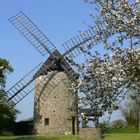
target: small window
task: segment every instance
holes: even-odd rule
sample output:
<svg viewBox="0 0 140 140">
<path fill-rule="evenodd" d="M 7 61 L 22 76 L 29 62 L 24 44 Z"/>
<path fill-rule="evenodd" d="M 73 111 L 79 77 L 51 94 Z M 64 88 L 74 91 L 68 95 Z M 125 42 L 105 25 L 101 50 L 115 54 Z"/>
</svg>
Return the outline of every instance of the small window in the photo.
<svg viewBox="0 0 140 140">
<path fill-rule="evenodd" d="M 45 118 L 45 122 L 44 122 L 47 127 L 49 124 L 49 118 Z"/>
</svg>

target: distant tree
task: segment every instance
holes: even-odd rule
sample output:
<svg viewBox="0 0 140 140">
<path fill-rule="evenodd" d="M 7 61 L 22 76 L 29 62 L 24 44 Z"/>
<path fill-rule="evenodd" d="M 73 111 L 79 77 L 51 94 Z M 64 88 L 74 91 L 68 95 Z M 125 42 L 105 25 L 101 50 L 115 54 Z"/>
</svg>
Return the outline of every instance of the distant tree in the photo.
<svg viewBox="0 0 140 140">
<path fill-rule="evenodd" d="M 121 119 L 119 119 L 114 121 L 113 121 L 111 126 L 114 128 L 122 128 L 126 127 L 127 124 L 125 123 L 127 122 Z"/>
<path fill-rule="evenodd" d="M 127 122 L 128 125 L 131 126 L 135 126 L 136 128 L 140 128 L 140 122 L 139 124 L 140 120 L 140 114 L 139 116 L 140 110 L 140 101 L 138 97 L 133 95 L 133 93 L 120 108 L 124 117 Z"/>
<path fill-rule="evenodd" d="M 11 129 L 16 117 L 17 110 L 15 110 L 12 106 L 11 107 L 12 103 L 10 104 L 6 104 L 7 94 L 5 91 L 5 87 L 6 79 L 7 74 L 13 72 L 13 68 L 11 67 L 9 63 L 6 59 L 1 59 L 0 57 L 0 133 L 3 133 L 1 132 L 5 130 L 9 130 Z"/>
<path fill-rule="evenodd" d="M 1 59 L 0 57 L 0 86 L 3 87 L 4 87 L 6 81 L 6 77 L 7 73 L 9 73 L 13 72 L 13 68 L 9 65 L 9 62 L 5 59 Z"/>
</svg>

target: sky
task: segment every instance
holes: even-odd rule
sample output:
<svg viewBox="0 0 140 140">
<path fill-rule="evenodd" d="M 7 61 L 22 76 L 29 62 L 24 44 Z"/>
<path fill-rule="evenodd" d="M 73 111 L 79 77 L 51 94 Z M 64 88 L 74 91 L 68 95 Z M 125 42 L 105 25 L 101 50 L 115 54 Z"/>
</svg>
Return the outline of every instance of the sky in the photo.
<svg viewBox="0 0 140 140">
<path fill-rule="evenodd" d="M 13 85 L 20 79 L 43 60 L 48 59 L 41 56 L 23 36 L 14 28 L 8 20 L 11 16 L 20 11 L 23 11 L 39 28 L 53 43 L 61 52 L 65 52 L 61 45 L 66 41 L 76 35 L 77 35 L 79 30 L 84 30 L 88 28 L 82 21 L 86 21 L 89 25 L 93 23 L 89 15 L 91 13 L 95 13 L 92 6 L 84 2 L 84 0 L 27 0 L 0 0 L 0 33 L 1 31 L 0 38 L 0 58 L 6 58 L 10 63 L 14 69 L 13 73 L 7 76 L 7 84 L 6 88 L 8 89 Z M 17 116 L 17 121 L 27 119 L 33 116 L 33 93 L 30 93 L 24 100 L 19 103 L 16 107 L 21 113 Z M 121 117 L 120 113 L 117 113 L 113 116 Z"/>
</svg>

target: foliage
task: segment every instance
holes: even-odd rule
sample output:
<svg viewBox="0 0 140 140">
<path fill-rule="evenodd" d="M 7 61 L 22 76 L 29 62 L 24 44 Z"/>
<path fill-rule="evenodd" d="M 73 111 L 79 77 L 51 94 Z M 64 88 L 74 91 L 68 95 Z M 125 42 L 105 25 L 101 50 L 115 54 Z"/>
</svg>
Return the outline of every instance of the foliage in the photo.
<svg viewBox="0 0 140 140">
<path fill-rule="evenodd" d="M 0 58 L 0 85 L 3 85 L 5 82 L 6 78 L 6 74 L 9 73 L 13 72 L 13 68 L 9 65 L 9 62 L 5 59 Z"/>
<path fill-rule="evenodd" d="M 72 88 L 73 88 L 79 91 L 80 96 L 79 101 L 80 105 L 79 106 L 83 108 L 91 108 L 93 114 L 100 116 L 104 114 L 105 111 L 112 115 L 112 111 L 119 108 L 119 103 L 123 100 L 130 90 L 139 90 L 140 84 L 140 23 L 140 6 L 137 1 L 117 0 L 93 0 L 91 1 L 87 0 L 85 1 L 91 4 L 95 4 L 93 8 L 98 11 L 94 15 L 92 14 L 90 15 L 93 20 L 94 26 L 90 28 L 94 31 L 95 26 L 98 30 L 90 42 L 87 42 L 87 50 L 82 49 L 82 45 L 79 47 L 84 54 L 86 59 L 84 63 L 80 64 L 77 64 L 71 60 L 71 64 L 76 66 L 77 70 L 80 74 L 79 82 L 76 86 L 72 84 Z M 102 52 L 96 51 L 95 47 L 98 46 L 93 43 L 98 41 L 99 45 L 102 49 Z M 89 51 L 93 46 L 95 50 L 94 52 Z M 134 96 L 138 96 L 140 93 L 136 91 Z M 83 33 L 85 35 L 85 39 L 88 37 Z"/>
<path fill-rule="evenodd" d="M 13 133 L 16 135 L 31 135 L 33 132 L 33 119 L 30 119 L 26 120 L 17 122 L 16 121 L 14 126 Z"/>
<path fill-rule="evenodd" d="M 101 129 L 103 134 L 107 134 L 110 133 L 108 134 L 115 133 L 138 133 L 138 128 L 136 128 L 132 126 L 127 126 L 127 125 L 126 121 L 119 119 L 117 120 L 116 120 L 110 123 L 111 122 L 107 122 L 105 121 L 99 124 L 99 126 Z"/>
<path fill-rule="evenodd" d="M 106 129 L 108 130 L 104 133 L 106 134 L 119 133 L 126 133 L 130 134 L 134 133 L 138 133 L 139 131 L 137 128 L 133 127 L 132 127 L 128 126 L 130 127 L 120 128 L 114 128 Z"/>
<path fill-rule="evenodd" d="M 15 109 L 14 109 L 9 106 L 2 103 L 0 105 L 0 114 L 1 112 L 0 121 L 0 133 L 3 131 L 7 130 L 11 130 L 13 128 L 14 124 L 15 117 L 16 113 L 17 113 Z"/>
<path fill-rule="evenodd" d="M 123 119 L 119 119 L 114 121 L 113 121 L 111 126 L 114 128 L 125 128 L 126 126 L 126 121 L 122 120 Z"/>
<path fill-rule="evenodd" d="M 2 131 L 9 130 L 11 130 L 14 124 L 15 116 L 17 112 L 16 110 L 12 108 L 10 104 L 9 105 L 4 102 L 7 100 L 7 94 L 4 89 L 4 87 L 6 80 L 6 74 L 12 72 L 13 70 L 13 69 L 9 64 L 9 62 L 5 59 L 0 59 L 0 115 L 1 113 L 0 118 L 0 133 L 2 133 Z"/>
<path fill-rule="evenodd" d="M 130 98 L 128 98 L 127 102 L 122 105 L 120 109 L 121 109 L 122 113 L 122 114 L 127 122 L 127 125 L 130 126 L 135 126 L 137 129 L 139 126 L 139 109 L 140 107 L 138 102 L 135 98 L 135 100 L 133 100 Z"/>
<path fill-rule="evenodd" d="M 109 131 L 110 127 L 110 124 L 108 122 L 104 121 L 105 122 L 99 123 L 99 127 L 101 128 L 102 135 L 103 134 Z"/>
</svg>

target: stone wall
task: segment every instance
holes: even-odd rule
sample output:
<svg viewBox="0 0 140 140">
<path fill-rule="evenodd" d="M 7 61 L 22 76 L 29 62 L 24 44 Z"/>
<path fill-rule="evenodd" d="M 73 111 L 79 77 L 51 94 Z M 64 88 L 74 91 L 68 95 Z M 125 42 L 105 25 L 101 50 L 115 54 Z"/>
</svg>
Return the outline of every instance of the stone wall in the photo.
<svg viewBox="0 0 140 140">
<path fill-rule="evenodd" d="M 63 72 L 56 72 L 56 73 L 52 79 L 50 79 L 49 75 L 49 74 L 46 76 L 41 76 L 38 78 L 37 79 L 35 84 L 38 85 L 40 81 L 39 79 L 44 78 L 46 78 L 43 83 L 39 86 L 37 86 L 35 94 L 34 114 L 34 133 L 40 135 L 53 135 L 68 134 L 72 134 L 74 131 L 75 129 L 75 133 L 77 133 L 76 126 L 76 112 L 75 99 L 75 95 L 69 88 L 70 84 L 68 79 L 65 73 Z M 57 86 L 53 83 L 53 78 L 55 78 L 56 79 L 58 83 Z M 52 86 L 52 91 L 48 90 L 50 85 Z M 49 78 L 50 80 L 49 83 L 46 84 L 46 82 Z M 73 129 L 73 123 L 72 123 L 74 120 L 75 118 L 74 127 Z M 53 86 L 54 84 L 54 88 Z"/>
<path fill-rule="evenodd" d="M 101 138 L 101 133 L 100 129 L 94 128 L 80 128 L 79 134 L 81 139 L 84 140 L 100 140 Z"/>
</svg>

